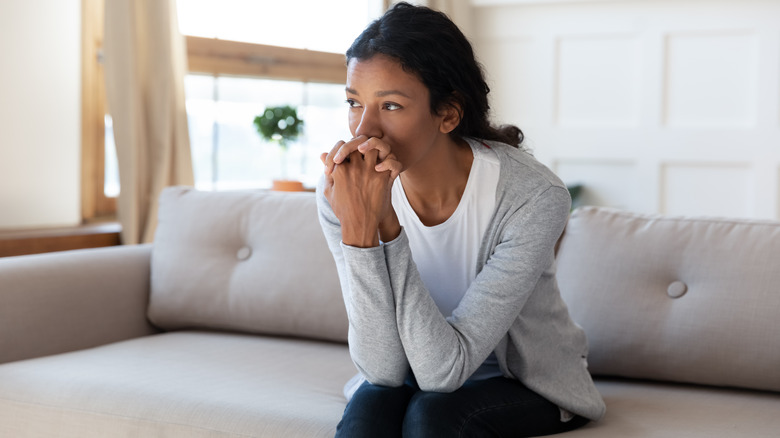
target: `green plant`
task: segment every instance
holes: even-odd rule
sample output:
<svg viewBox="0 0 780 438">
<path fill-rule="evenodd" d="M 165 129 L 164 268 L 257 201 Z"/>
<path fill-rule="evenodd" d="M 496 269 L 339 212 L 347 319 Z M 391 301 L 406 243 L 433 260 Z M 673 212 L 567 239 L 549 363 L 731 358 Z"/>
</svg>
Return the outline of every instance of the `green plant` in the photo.
<svg viewBox="0 0 780 438">
<path fill-rule="evenodd" d="M 282 148 L 286 150 L 290 143 L 302 134 L 304 122 L 298 117 L 296 108 L 289 106 L 267 107 L 263 113 L 254 118 L 254 124 L 260 136 L 266 140 L 277 142 Z"/>
<path fill-rule="evenodd" d="M 581 201 L 580 197 L 581 197 L 583 189 L 584 188 L 582 184 L 575 184 L 567 186 L 570 196 L 572 200 L 572 207 L 571 205 L 572 210 L 580 205 Z"/>
</svg>

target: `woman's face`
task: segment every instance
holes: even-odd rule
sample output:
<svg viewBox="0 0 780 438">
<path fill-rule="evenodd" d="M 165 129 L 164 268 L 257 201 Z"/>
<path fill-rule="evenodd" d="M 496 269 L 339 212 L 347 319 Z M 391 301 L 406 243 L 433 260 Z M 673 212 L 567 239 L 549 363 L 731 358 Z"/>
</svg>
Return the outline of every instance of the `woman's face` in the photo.
<svg viewBox="0 0 780 438">
<path fill-rule="evenodd" d="M 400 63 L 392 58 L 382 55 L 376 55 L 366 60 L 351 59 L 348 64 L 346 94 L 349 107 L 349 125 L 351 133 L 355 137 L 362 135 L 378 138 L 388 144 L 405 171 L 423 160 L 433 148 L 449 137 L 441 129 L 443 117 L 430 112 L 429 91 L 417 76 L 404 71 Z"/>
</svg>

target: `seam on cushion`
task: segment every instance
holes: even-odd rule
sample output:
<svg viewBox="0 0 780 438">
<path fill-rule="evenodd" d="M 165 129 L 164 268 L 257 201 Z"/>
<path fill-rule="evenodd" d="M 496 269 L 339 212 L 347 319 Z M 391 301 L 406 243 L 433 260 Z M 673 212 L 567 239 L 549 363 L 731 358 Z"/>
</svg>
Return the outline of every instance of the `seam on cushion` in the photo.
<svg viewBox="0 0 780 438">
<path fill-rule="evenodd" d="M 6 398 L 2 398 L 0 401 L 4 401 L 14 403 L 32 406 L 38 406 L 70 412 L 82 413 L 110 418 L 116 418 L 136 421 L 149 424 L 163 424 L 188 427 L 194 429 L 210 432 L 217 432 L 229 434 L 230 436 L 252 438 L 256 435 L 233 432 L 227 432 L 222 430 L 183 423 L 167 421 L 155 421 L 144 418 L 136 417 L 92 411 L 84 409 L 79 409 L 35 402 L 24 401 Z"/>
<path fill-rule="evenodd" d="M 700 222 L 716 224 L 747 225 L 762 225 L 776 228 L 780 226 L 780 222 L 763 219 L 750 219 L 746 218 L 742 219 L 726 218 L 702 216 L 690 216 L 688 217 L 645 214 L 633 212 L 607 209 L 596 207 L 581 207 L 572 212 L 572 217 L 584 217 L 592 212 L 597 212 L 601 214 L 605 214 L 630 218 L 644 221 L 683 222 Z"/>
</svg>

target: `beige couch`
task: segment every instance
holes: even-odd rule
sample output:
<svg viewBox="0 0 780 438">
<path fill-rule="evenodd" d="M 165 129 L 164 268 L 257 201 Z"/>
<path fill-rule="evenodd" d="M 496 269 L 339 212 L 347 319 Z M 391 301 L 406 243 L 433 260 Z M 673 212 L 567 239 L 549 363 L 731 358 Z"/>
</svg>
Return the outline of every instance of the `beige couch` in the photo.
<svg viewBox="0 0 780 438">
<path fill-rule="evenodd" d="M 172 187 L 161 196 L 159 228 L 154 245 L 98 249 L 0 259 L 0 437 L 331 437 L 343 410 L 342 386 L 355 372 L 345 344 L 347 323 L 334 266 L 318 224 L 313 194 L 246 193 L 210 193 Z M 559 282 L 573 316 L 588 332 L 591 347 L 590 366 L 609 409 L 605 418 L 566 437 L 780 437 L 780 223 L 727 220 L 661 218 L 589 208 L 574 212 L 559 248 Z"/>
</svg>

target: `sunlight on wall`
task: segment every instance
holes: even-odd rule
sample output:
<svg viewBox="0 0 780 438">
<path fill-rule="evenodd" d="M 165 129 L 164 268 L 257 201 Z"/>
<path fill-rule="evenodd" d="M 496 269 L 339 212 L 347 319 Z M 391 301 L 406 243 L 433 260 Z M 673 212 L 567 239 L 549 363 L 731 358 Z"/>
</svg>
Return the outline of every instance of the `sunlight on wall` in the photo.
<svg viewBox="0 0 780 438">
<path fill-rule="evenodd" d="M 47 226 L 74 225 L 80 222 L 80 79 L 80 8 L 78 0 L 41 0 L 33 2 L 11 1 L 0 2 L 0 52 L 4 55 L 0 72 L 0 183 L 0 228 L 31 228 Z"/>
</svg>

